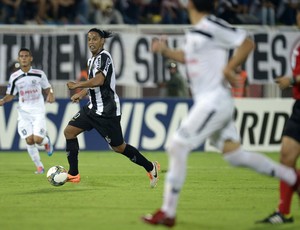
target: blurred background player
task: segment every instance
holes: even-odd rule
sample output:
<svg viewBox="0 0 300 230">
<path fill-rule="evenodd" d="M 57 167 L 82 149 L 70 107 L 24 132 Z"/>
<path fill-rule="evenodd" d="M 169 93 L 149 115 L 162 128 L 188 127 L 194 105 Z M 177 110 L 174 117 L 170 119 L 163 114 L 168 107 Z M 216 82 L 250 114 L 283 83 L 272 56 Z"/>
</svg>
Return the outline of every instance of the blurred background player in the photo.
<svg viewBox="0 0 300 230">
<path fill-rule="evenodd" d="M 6 103 L 12 101 L 14 97 L 18 95 L 19 98 L 18 103 L 18 132 L 21 138 L 26 140 L 27 150 L 37 169 L 35 173 L 38 174 L 44 173 L 44 167 L 42 163 L 37 145 L 44 146 L 49 157 L 53 154 L 53 147 L 47 134 L 45 108 L 45 104 L 43 92 L 47 95 L 46 100 L 47 102 L 51 103 L 55 101 L 53 91 L 45 73 L 41 70 L 32 68 L 31 64 L 33 60 L 32 54 L 30 50 L 26 48 L 21 48 L 18 54 L 18 61 L 20 65 L 20 69 L 10 75 L 9 82 L 5 96 L 0 101 L 0 106 L 2 106 Z"/>
<path fill-rule="evenodd" d="M 185 63 L 193 99 L 193 104 L 188 114 L 165 147 L 168 154 L 169 166 L 165 181 L 162 206 L 152 214 L 145 215 L 141 218 L 145 223 L 153 225 L 162 225 L 170 227 L 175 226 L 179 196 L 186 178 L 188 154 L 207 140 L 223 154 L 223 158 L 232 166 L 249 168 L 259 173 L 283 180 L 295 189 L 300 187 L 300 178 L 292 168 L 278 163 L 260 153 L 247 151 L 241 146 L 240 137 L 236 129 L 233 118 L 234 102 L 229 85 L 236 86 L 236 68 L 245 61 L 254 48 L 254 43 L 245 30 L 234 28 L 227 22 L 211 14 L 214 8 L 214 1 L 204 0 L 187 0 L 186 5 L 193 28 L 185 33 L 185 42 L 181 49 L 169 49 L 165 39 L 154 38 L 152 42 L 152 52 L 162 54 L 165 58 L 170 58 L 179 62 Z M 235 49 L 234 55 L 227 61 L 228 49 Z"/>
<path fill-rule="evenodd" d="M 167 80 L 158 84 L 158 85 L 161 89 L 165 91 L 165 95 L 162 96 L 171 97 L 175 97 L 188 98 L 189 94 L 188 88 L 185 80 L 179 71 L 177 63 L 174 61 L 169 61 L 167 64 L 167 68 L 169 72 L 170 78 Z"/>
<path fill-rule="evenodd" d="M 240 64 L 236 69 L 236 74 L 237 80 L 236 85 L 231 88 L 232 92 L 232 96 L 236 98 L 250 97 L 249 89 L 249 85 L 247 73 L 242 67 Z"/>
<path fill-rule="evenodd" d="M 292 53 L 291 64 L 292 72 L 293 76 L 282 76 L 275 79 L 275 81 L 281 89 L 285 89 L 292 86 L 292 94 L 295 101 L 293 106 L 292 113 L 285 125 L 282 135 L 280 157 L 280 162 L 285 165 L 294 168 L 300 175 L 300 170 L 296 168 L 297 164 L 297 160 L 300 154 L 300 45 L 298 44 L 294 49 Z M 294 188 L 285 182 L 281 180 L 279 188 L 280 196 L 280 200 L 276 211 L 266 218 L 261 221 L 258 221 L 258 223 L 270 223 L 272 224 L 289 223 L 293 222 L 294 220 L 290 212 L 292 197 L 294 192 Z M 300 29 L 300 5 L 299 3 L 297 13 L 297 24 Z M 298 191 L 298 196 L 300 196 L 300 191 Z"/>
<path fill-rule="evenodd" d="M 105 40 L 113 35 L 111 32 L 102 30 L 96 28 L 92 28 L 87 35 L 88 46 L 92 56 L 88 61 L 88 73 L 89 79 L 85 81 L 68 82 L 67 85 L 70 90 L 81 88 L 82 90 L 71 97 L 72 102 L 77 102 L 87 95 L 89 95 L 89 103 L 82 108 L 69 122 L 64 131 L 66 142 L 66 148 L 69 165 L 68 177 L 68 181 L 74 183 L 79 183 L 81 180 L 78 167 L 78 161 L 79 145 L 77 137 L 80 133 L 94 129 L 106 140 L 112 150 L 125 156 L 137 165 L 141 166 L 145 169 L 150 180 L 150 187 L 155 187 L 158 180 L 158 171 L 160 167 L 157 161 L 151 162 L 144 157 L 137 149 L 129 144 L 125 143 L 120 122 L 121 120 L 121 110 L 119 98 L 116 92 L 115 87 L 116 82 L 115 71 L 113 60 L 109 52 L 104 49 Z"/>
</svg>

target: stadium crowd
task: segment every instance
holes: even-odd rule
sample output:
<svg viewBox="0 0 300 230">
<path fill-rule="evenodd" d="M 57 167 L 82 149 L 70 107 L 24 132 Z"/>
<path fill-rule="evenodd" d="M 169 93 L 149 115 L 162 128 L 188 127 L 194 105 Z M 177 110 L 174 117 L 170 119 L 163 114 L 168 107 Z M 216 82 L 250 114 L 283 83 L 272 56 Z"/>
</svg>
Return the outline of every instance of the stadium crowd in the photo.
<svg viewBox="0 0 300 230">
<path fill-rule="evenodd" d="M 75 24 L 170 24 L 188 24 L 189 20 L 186 11 L 181 4 L 179 0 L 0 0 L 0 24 L 52 24 L 56 25 Z M 275 25 L 295 25 L 296 7 L 300 0 L 215 0 L 215 14 L 233 24 L 252 24 Z"/>
</svg>

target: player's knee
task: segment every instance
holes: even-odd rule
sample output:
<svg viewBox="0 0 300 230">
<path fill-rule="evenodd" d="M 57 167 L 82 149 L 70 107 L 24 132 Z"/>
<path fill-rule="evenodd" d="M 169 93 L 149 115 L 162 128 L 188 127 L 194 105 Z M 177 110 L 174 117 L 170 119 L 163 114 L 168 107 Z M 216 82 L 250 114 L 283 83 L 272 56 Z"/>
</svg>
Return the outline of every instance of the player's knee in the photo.
<svg viewBox="0 0 300 230">
<path fill-rule="evenodd" d="M 186 145 L 180 142 L 176 141 L 176 139 L 172 139 L 166 146 L 166 149 L 167 153 L 169 156 L 170 157 L 180 158 L 185 159 L 187 156 L 189 152 L 189 147 Z"/>
<path fill-rule="evenodd" d="M 25 139 L 28 146 L 29 145 L 34 145 L 35 143 L 33 136 L 30 136 Z"/>
<path fill-rule="evenodd" d="M 122 145 L 116 146 L 110 146 L 112 150 L 118 153 L 123 153 L 125 151 L 126 145 L 124 142 Z"/>
<path fill-rule="evenodd" d="M 64 130 L 64 135 L 66 139 L 72 139 L 76 138 L 77 134 L 73 129 L 72 126 L 67 125 L 65 129 Z"/>
<path fill-rule="evenodd" d="M 280 163 L 282 163 L 284 165 L 291 167 L 295 167 L 296 165 L 297 160 L 298 156 L 298 153 L 294 151 L 286 151 L 282 150 L 280 154 Z"/>
</svg>

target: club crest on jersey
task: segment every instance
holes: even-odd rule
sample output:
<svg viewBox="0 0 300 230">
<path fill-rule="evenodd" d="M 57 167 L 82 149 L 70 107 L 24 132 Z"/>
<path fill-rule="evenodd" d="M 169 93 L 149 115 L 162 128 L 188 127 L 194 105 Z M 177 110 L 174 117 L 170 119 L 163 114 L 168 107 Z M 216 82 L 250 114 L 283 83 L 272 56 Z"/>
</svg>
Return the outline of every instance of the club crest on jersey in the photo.
<svg viewBox="0 0 300 230">
<path fill-rule="evenodd" d="M 37 84 L 37 81 L 36 80 L 32 80 L 32 84 L 35 85 Z"/>
</svg>

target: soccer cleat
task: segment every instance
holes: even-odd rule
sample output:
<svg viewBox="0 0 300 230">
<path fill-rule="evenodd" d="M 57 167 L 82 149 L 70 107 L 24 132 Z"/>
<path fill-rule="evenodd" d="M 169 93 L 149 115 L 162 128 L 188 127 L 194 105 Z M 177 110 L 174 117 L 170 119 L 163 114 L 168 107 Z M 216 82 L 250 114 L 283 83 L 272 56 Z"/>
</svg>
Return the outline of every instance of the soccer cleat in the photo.
<svg viewBox="0 0 300 230">
<path fill-rule="evenodd" d="M 271 215 L 264 219 L 256 222 L 256 223 L 260 223 L 275 224 L 294 223 L 293 222 L 294 220 L 292 216 L 288 217 L 284 215 L 277 211 L 275 211 L 275 212 L 271 214 Z"/>
<path fill-rule="evenodd" d="M 153 214 L 149 214 L 147 215 L 142 217 L 142 219 L 145 223 L 153 225 L 163 225 L 169 227 L 173 227 L 175 224 L 175 216 L 174 218 L 168 217 L 166 215 L 163 211 L 159 210 L 152 215 Z"/>
<path fill-rule="evenodd" d="M 53 145 L 51 143 L 50 139 L 48 135 L 45 136 L 47 136 L 49 141 L 48 142 L 48 143 L 44 145 L 45 147 L 45 151 L 47 152 L 48 156 L 52 156 L 53 154 Z"/>
<path fill-rule="evenodd" d="M 150 180 L 150 187 L 152 188 L 156 187 L 159 177 L 158 176 L 158 172 L 160 169 L 160 164 L 156 161 L 151 163 L 153 164 L 153 170 L 147 173 L 148 176 Z"/>
<path fill-rule="evenodd" d="M 80 176 L 80 174 L 75 175 L 77 176 L 73 176 L 69 174 L 68 174 L 67 178 L 67 182 L 75 183 L 79 183 L 81 179 Z"/>
<path fill-rule="evenodd" d="M 43 174 L 44 172 L 44 168 L 41 166 L 36 168 L 38 169 L 35 171 L 35 174 Z"/>
</svg>

